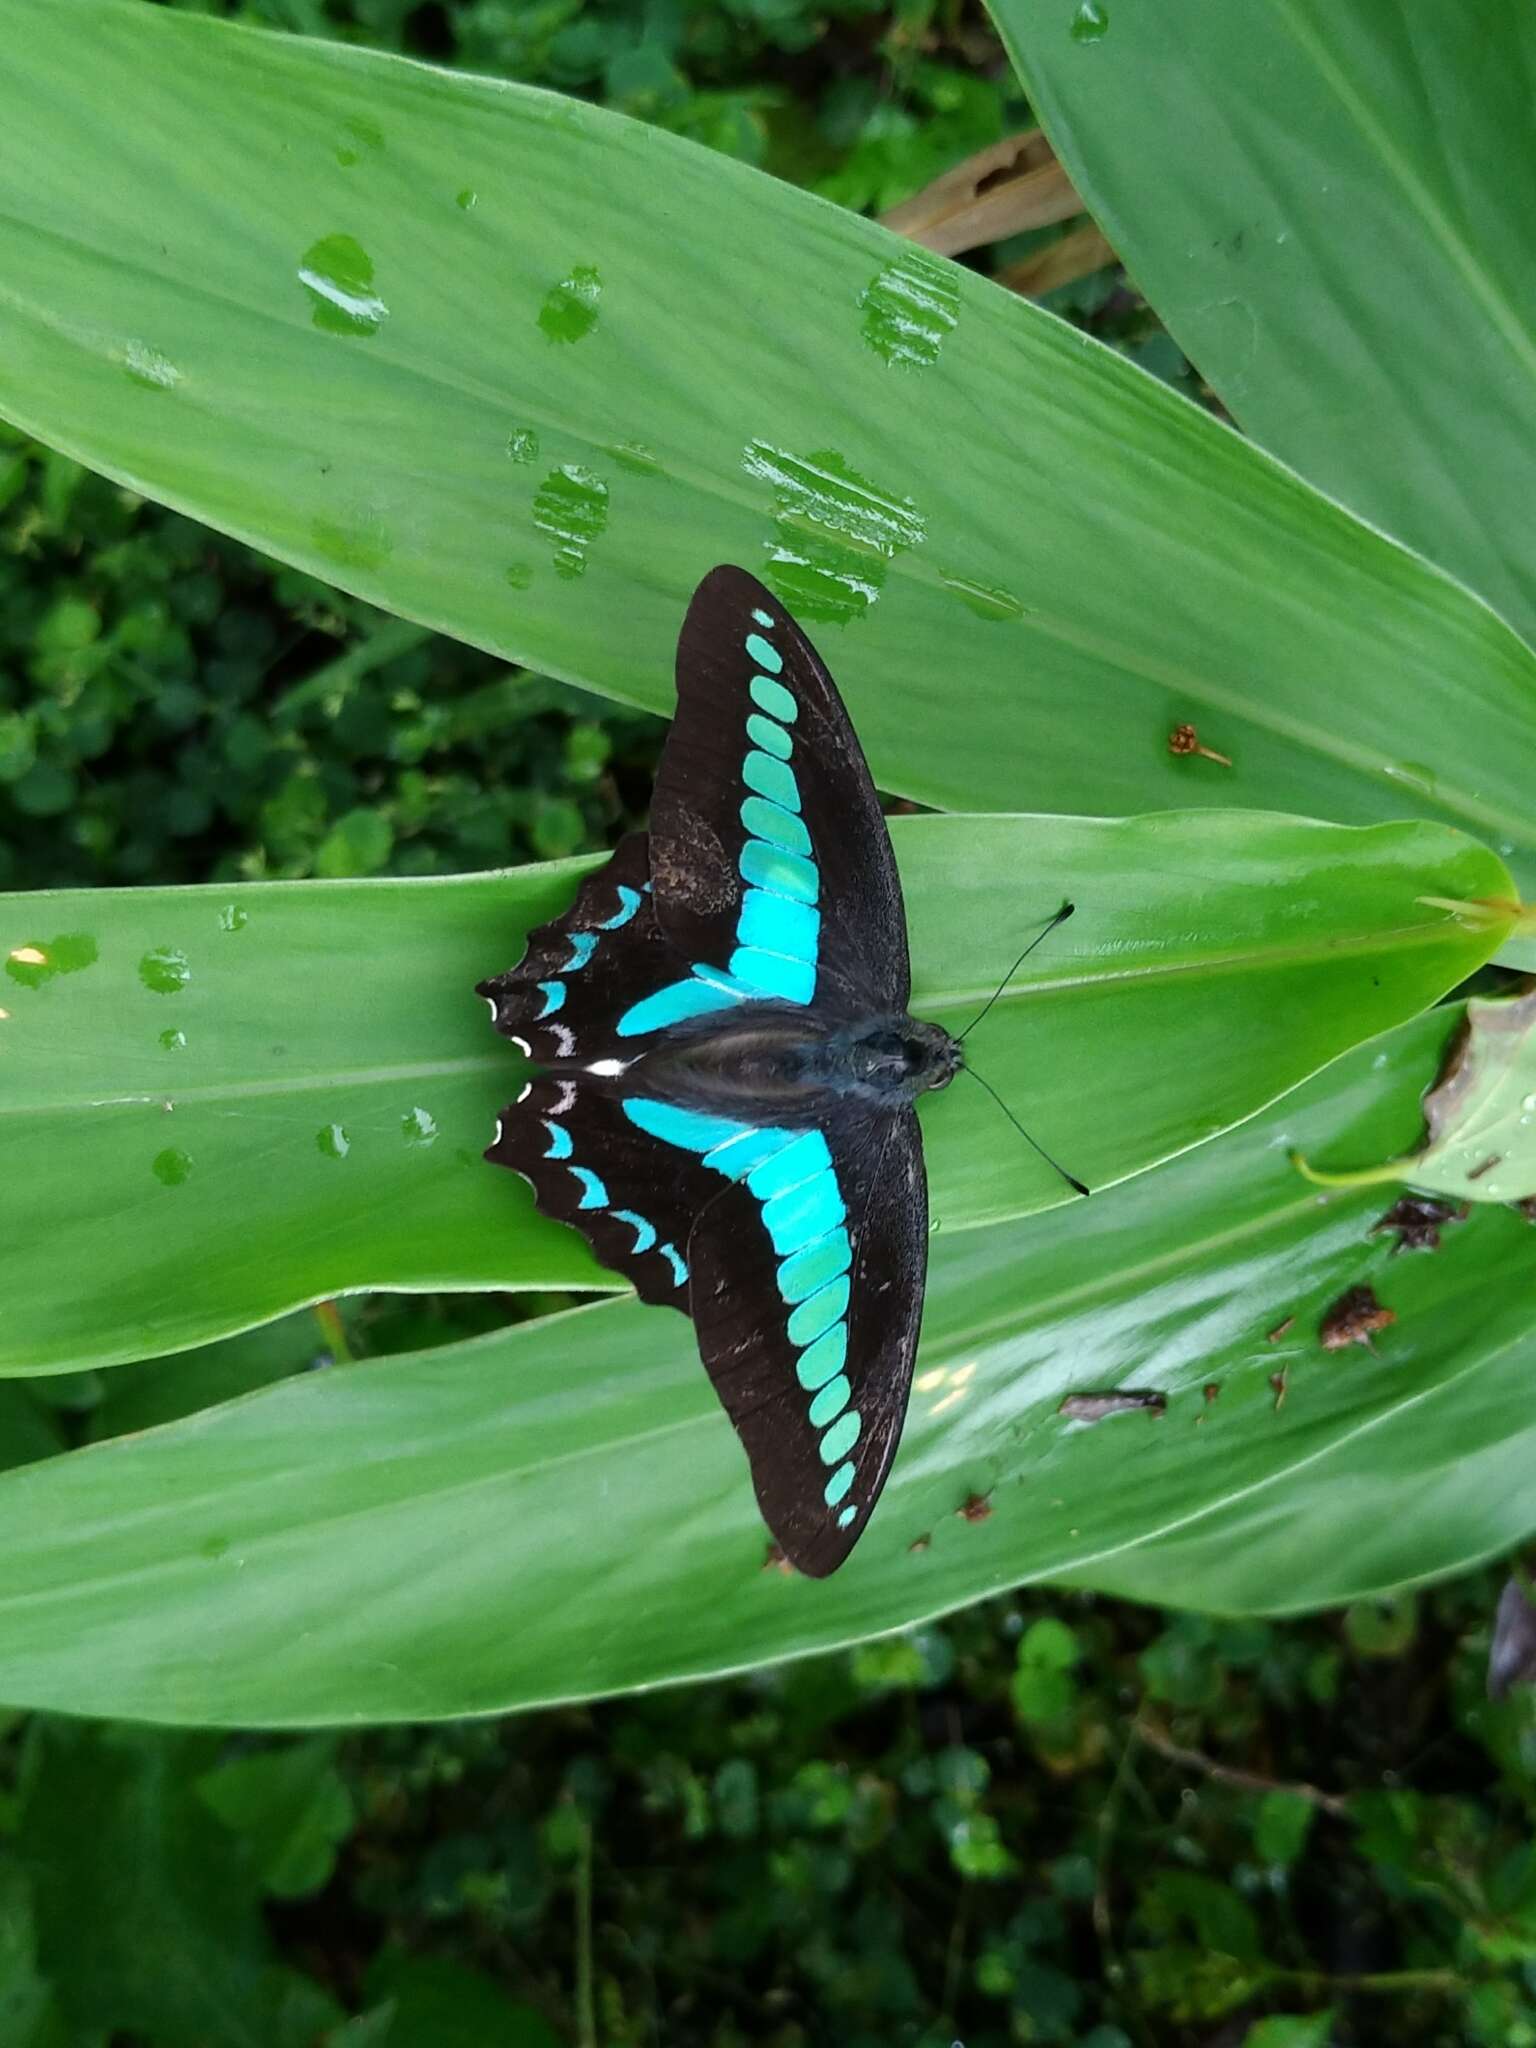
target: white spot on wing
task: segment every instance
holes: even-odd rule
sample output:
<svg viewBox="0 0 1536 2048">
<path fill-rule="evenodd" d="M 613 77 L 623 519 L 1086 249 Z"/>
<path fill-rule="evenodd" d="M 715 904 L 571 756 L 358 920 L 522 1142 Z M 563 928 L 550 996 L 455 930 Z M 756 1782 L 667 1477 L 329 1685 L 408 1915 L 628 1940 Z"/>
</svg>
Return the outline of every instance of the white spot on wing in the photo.
<svg viewBox="0 0 1536 2048">
<path fill-rule="evenodd" d="M 564 1079 L 559 1083 L 560 1093 L 552 1113 L 557 1117 L 567 1114 L 575 1100 L 576 1092 L 574 1083 Z"/>
<path fill-rule="evenodd" d="M 557 1023 L 550 1023 L 547 1027 L 555 1039 L 558 1058 L 569 1058 L 573 1052 L 575 1045 L 574 1035 L 568 1027 Z"/>
<path fill-rule="evenodd" d="M 532 1082 L 525 1082 L 516 1100 L 519 1105 L 532 1093 Z"/>
<path fill-rule="evenodd" d="M 489 1009 L 493 1019 L 497 1018 L 499 1014 L 498 1004 L 494 998 L 486 996 L 482 999 L 485 1000 Z"/>
<path fill-rule="evenodd" d="M 528 1041 L 519 1035 L 511 1033 L 511 1042 L 528 1058 L 532 1059 L 532 1048 Z"/>
<path fill-rule="evenodd" d="M 615 1058 L 608 1058 L 589 1063 L 586 1071 L 594 1076 L 609 1078 L 621 1076 L 632 1062 Z"/>
</svg>

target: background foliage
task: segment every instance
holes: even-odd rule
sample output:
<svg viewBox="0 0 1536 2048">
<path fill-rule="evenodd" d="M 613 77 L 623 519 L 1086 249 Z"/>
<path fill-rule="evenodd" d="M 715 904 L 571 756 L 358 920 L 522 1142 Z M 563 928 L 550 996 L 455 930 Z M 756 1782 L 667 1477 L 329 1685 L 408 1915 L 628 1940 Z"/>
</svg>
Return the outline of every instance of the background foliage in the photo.
<svg viewBox="0 0 1536 2048">
<path fill-rule="evenodd" d="M 1164 1617 L 1083 1596 L 997 1600 L 943 1625 L 734 1683 L 497 1723 L 268 1740 L 18 1718 L 5 1733 L 0 1801 L 0 2039 L 19 2048 L 503 2048 L 503 2043 L 914 2044 L 1303 2048 L 1329 2042 L 1536 2043 L 1536 1733 L 1527 1701 L 1490 1708 L 1481 1691 L 1495 1581 L 1479 1574 L 1455 1587 L 1288 1626 Z M 661 725 L 391 619 L 0 431 L 0 887 L 443 872 L 600 848 L 643 810 Z M 985 20 L 967 8 L 782 0 L 427 0 L 268 0 L 215 10 L 291 31 L 345 36 L 589 95 L 869 211 L 887 207 L 1026 117 L 1019 90 Z M 197 1359 L 203 1401 L 353 1348 L 375 1354 L 432 1345 L 524 1312 L 492 1296 L 475 1302 L 375 1301 L 236 1338 Z M 174 1411 L 176 1367 L 0 1386 L 6 1462 L 134 1428 Z M 1190 366 L 1114 268 L 1052 303 L 1196 397 Z M 980 259 L 1007 265 L 1047 235 Z"/>
</svg>

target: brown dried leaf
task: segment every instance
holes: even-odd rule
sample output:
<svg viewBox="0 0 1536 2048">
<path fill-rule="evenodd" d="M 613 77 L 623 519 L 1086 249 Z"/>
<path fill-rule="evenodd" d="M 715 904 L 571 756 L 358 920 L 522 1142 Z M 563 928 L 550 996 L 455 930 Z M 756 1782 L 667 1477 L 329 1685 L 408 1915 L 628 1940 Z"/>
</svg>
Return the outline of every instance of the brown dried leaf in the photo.
<svg viewBox="0 0 1536 2048">
<path fill-rule="evenodd" d="M 883 225 L 941 254 L 956 255 L 1026 230 L 1063 221 L 1083 212 L 1083 203 L 1040 130 L 1032 129 L 990 145 L 947 171 L 913 197 L 881 216 Z"/>
</svg>

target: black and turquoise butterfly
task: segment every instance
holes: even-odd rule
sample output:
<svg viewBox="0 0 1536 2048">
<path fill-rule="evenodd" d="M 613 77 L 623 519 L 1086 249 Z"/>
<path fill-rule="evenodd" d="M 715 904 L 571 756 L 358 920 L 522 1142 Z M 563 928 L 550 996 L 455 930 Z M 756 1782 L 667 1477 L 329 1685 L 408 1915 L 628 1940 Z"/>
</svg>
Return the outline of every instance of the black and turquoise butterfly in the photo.
<svg viewBox="0 0 1536 2048">
<path fill-rule="evenodd" d="M 915 1096 L 948 1083 L 962 1063 L 958 1041 L 907 1013 L 910 979 L 903 901 L 889 839 L 864 757 L 831 677 L 784 607 L 740 568 L 712 571 L 697 588 L 678 642 L 676 717 L 661 759 L 648 834 L 629 835 L 564 916 L 534 932 L 519 966 L 480 985 L 500 1029 L 543 1070 L 505 1113 L 487 1157 L 526 1176 L 543 1211 L 580 1228 L 602 1261 L 631 1278 L 644 1301 L 671 1304 L 692 1316 L 704 1364 L 746 1448 L 763 1517 L 792 1565 L 816 1577 L 837 1569 L 861 1534 L 890 1468 L 904 1420 L 924 1298 L 928 1204 Z"/>
</svg>

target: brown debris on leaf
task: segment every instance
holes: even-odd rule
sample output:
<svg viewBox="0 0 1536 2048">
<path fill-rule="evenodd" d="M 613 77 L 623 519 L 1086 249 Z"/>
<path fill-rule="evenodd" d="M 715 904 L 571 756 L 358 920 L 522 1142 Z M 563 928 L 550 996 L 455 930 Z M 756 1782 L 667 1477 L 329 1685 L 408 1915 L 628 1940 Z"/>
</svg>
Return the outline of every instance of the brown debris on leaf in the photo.
<svg viewBox="0 0 1536 2048">
<path fill-rule="evenodd" d="M 1371 1349 L 1371 1335 L 1397 1322 L 1396 1311 L 1383 1306 L 1368 1285 L 1357 1285 L 1346 1290 L 1325 1314 L 1319 1326 L 1319 1339 L 1325 1350 L 1342 1350 L 1356 1343 Z"/>
<path fill-rule="evenodd" d="M 785 1575 L 794 1575 L 794 1569 L 782 1547 L 775 1541 L 770 1541 L 766 1546 L 762 1571 L 776 1571 Z"/>
<path fill-rule="evenodd" d="M 1470 1204 L 1456 1204 L 1439 1198 L 1409 1193 L 1402 1198 L 1370 1227 L 1370 1234 L 1393 1230 L 1398 1238 L 1392 1252 L 1424 1250 L 1439 1250 L 1441 1229 L 1448 1223 L 1465 1220 L 1470 1213 Z"/>
<path fill-rule="evenodd" d="M 1487 1693 L 1492 1700 L 1504 1699 L 1514 1685 L 1536 1683 L 1536 1610 L 1531 1593 L 1517 1576 L 1511 1576 L 1502 1590 L 1496 1608 L 1487 1677 Z"/>
<path fill-rule="evenodd" d="M 1265 1341 L 1270 1344 L 1278 1343 L 1288 1333 L 1295 1323 L 1295 1315 L 1290 1315 L 1266 1334 Z"/>
<path fill-rule="evenodd" d="M 1233 766 L 1230 758 L 1200 743 L 1197 726 L 1189 723 L 1182 723 L 1173 727 L 1168 740 L 1168 751 L 1176 757 L 1197 755 L 1226 767 Z"/>
<path fill-rule="evenodd" d="M 931 1546 L 931 1535 L 925 1534 L 914 1539 L 908 1546 L 908 1554 L 921 1554 L 927 1552 Z"/>
<path fill-rule="evenodd" d="M 1288 1364 L 1279 1371 L 1269 1376 L 1269 1384 L 1274 1393 L 1274 1411 L 1279 1412 L 1283 1406 L 1288 1392 L 1289 1374 L 1290 1369 Z"/>
<path fill-rule="evenodd" d="M 1166 1394 L 1153 1390 L 1120 1389 L 1067 1395 L 1059 1404 L 1057 1413 L 1072 1420 L 1093 1424 L 1119 1413 L 1144 1412 L 1159 1416 L 1165 1413 L 1167 1404 Z"/>
<path fill-rule="evenodd" d="M 990 1494 L 976 1494 L 972 1493 L 956 1511 L 959 1516 L 969 1522 L 978 1523 L 987 1520 L 992 1512 Z"/>
</svg>

